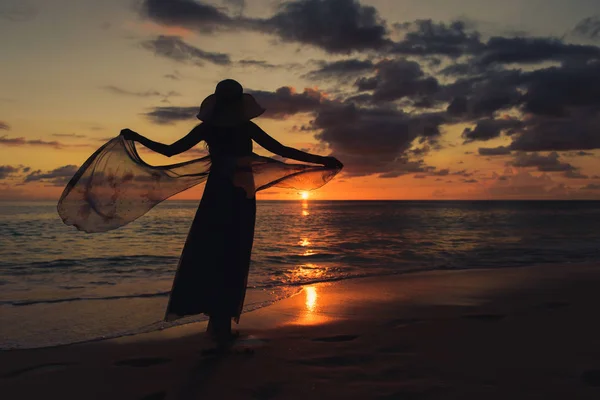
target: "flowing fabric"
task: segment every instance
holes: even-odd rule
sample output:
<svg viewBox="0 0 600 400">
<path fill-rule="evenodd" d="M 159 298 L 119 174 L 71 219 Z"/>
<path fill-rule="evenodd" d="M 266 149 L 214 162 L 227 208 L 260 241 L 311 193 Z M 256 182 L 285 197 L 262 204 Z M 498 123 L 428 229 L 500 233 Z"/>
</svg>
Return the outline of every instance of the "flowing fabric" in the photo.
<svg viewBox="0 0 600 400">
<path fill-rule="evenodd" d="M 211 171 L 212 162 L 210 156 L 176 164 L 160 166 L 152 166 L 143 161 L 136 150 L 134 142 L 118 136 L 105 144 L 94 153 L 81 167 L 66 186 L 57 206 L 58 212 L 64 223 L 89 233 L 109 231 L 125 225 L 139 218 L 159 203 L 176 194 L 197 185 L 205 183 Z M 247 198 L 254 198 L 255 192 L 274 186 L 284 188 L 300 190 L 313 190 L 323 186 L 341 170 L 318 165 L 285 163 L 253 153 L 240 159 L 232 160 L 232 165 L 223 167 L 224 162 L 220 160 L 220 169 L 236 169 L 234 185 L 245 190 Z"/>
</svg>

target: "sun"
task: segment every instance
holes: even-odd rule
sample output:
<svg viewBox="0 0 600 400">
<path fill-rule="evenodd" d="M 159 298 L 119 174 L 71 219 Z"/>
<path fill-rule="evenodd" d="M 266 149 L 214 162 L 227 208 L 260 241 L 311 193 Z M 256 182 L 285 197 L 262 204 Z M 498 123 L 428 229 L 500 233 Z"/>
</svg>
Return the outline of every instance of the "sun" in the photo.
<svg viewBox="0 0 600 400">
<path fill-rule="evenodd" d="M 305 191 L 300 193 L 301 194 L 301 198 L 304 200 L 307 200 L 309 197 L 309 193 Z"/>
</svg>

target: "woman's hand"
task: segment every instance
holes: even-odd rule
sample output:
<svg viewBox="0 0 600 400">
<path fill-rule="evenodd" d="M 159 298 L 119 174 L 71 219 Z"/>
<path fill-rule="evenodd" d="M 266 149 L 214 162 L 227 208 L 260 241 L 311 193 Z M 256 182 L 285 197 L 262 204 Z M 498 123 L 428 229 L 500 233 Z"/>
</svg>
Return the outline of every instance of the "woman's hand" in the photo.
<svg viewBox="0 0 600 400">
<path fill-rule="evenodd" d="M 135 141 L 139 140 L 140 135 L 137 133 L 129 129 L 124 129 L 119 133 L 125 138 L 123 139 Z"/>
<path fill-rule="evenodd" d="M 339 160 L 334 157 L 323 157 L 323 165 L 329 168 L 335 168 L 342 169 L 343 167 L 343 165 Z"/>
</svg>

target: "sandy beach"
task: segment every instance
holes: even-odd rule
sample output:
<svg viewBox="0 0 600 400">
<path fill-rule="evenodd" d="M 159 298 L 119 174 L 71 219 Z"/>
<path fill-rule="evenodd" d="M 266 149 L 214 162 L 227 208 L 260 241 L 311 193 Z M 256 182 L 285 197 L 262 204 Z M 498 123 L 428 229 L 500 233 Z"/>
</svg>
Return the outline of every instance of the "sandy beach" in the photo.
<svg viewBox="0 0 600 400">
<path fill-rule="evenodd" d="M 234 353 L 219 357 L 203 354 L 210 344 L 204 335 L 205 323 L 197 323 L 146 334 L 89 343 L 41 349 L 7 351 L 0 353 L 0 391 L 2 399 L 29 399 L 46 398 L 69 399 L 346 399 L 600 399 L 600 324 L 596 322 L 597 306 L 600 302 L 600 271 L 596 265 L 571 265 L 481 270 L 440 271 L 351 280 L 307 286 L 300 294 L 259 310 L 244 314 L 238 328 L 242 334 Z"/>
</svg>

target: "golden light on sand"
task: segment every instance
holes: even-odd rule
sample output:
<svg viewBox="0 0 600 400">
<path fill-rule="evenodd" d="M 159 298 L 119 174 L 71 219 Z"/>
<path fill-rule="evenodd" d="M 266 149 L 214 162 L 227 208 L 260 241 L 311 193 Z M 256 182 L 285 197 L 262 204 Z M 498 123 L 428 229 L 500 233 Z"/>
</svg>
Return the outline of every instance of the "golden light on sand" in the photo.
<svg viewBox="0 0 600 400">
<path fill-rule="evenodd" d="M 314 312 L 316 308 L 317 304 L 317 291 L 316 287 L 312 286 L 309 286 L 304 288 L 306 295 L 306 303 L 305 301 L 307 311 L 312 312 Z"/>
<path fill-rule="evenodd" d="M 302 192 L 301 193 L 301 197 L 303 200 L 307 200 L 309 197 L 309 193 L 306 191 Z"/>
</svg>

